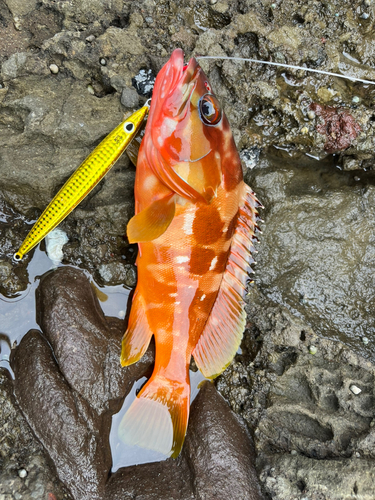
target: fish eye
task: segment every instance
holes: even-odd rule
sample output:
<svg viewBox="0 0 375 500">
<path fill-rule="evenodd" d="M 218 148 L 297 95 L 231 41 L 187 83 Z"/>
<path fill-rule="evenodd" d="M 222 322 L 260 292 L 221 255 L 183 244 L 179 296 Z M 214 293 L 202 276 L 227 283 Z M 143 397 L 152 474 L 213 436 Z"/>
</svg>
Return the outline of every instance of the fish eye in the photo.
<svg viewBox="0 0 375 500">
<path fill-rule="evenodd" d="M 199 109 L 200 117 L 203 122 L 208 125 L 216 125 L 220 122 L 222 117 L 222 113 L 220 105 L 216 97 L 211 94 L 206 94 L 199 100 Z"/>
</svg>

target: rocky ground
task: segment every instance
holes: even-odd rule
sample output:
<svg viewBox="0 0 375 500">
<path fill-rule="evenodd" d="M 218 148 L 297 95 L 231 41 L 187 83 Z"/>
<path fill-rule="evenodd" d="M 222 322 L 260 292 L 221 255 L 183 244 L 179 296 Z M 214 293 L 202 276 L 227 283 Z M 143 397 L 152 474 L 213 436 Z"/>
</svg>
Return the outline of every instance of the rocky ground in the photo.
<svg viewBox="0 0 375 500">
<path fill-rule="evenodd" d="M 74 377 L 74 363 L 54 334 L 56 326 L 51 319 L 42 324 L 43 336 L 33 330 L 14 353 L 15 397 L 11 378 L 1 372 L 0 439 L 0 500 L 44 498 L 105 498 L 214 498 L 238 485 L 237 498 L 258 498 L 255 465 L 265 498 L 313 500 L 374 499 L 374 296 L 374 240 L 375 210 L 373 162 L 375 116 L 373 106 L 375 86 L 301 71 L 245 63 L 201 60 L 227 115 L 244 162 L 246 177 L 265 206 L 255 281 L 249 295 L 248 322 L 241 353 L 216 384 L 218 389 L 255 436 L 256 459 L 252 452 L 250 437 L 210 385 L 201 392 L 192 410 L 191 427 L 181 460 L 127 469 L 107 480 L 109 461 L 105 440 L 108 415 L 146 366 L 122 381 L 110 361 L 117 356 L 119 326 L 98 318 L 95 331 L 105 359 L 82 358 L 97 364 L 94 396 L 89 375 L 81 380 Z M 153 78 L 176 46 L 184 49 L 186 55 L 240 56 L 306 66 L 375 81 L 374 52 L 375 7 L 371 0 L 344 2 L 240 0 L 190 2 L 100 0 L 74 1 L 0 0 L 0 292 L 10 298 L 26 288 L 29 256 L 17 265 L 11 259 L 36 217 L 79 164 L 110 130 L 148 98 Z M 135 250 L 124 238 L 126 225 L 134 210 L 132 193 L 135 171 L 125 154 L 90 196 L 62 225 L 70 240 L 64 247 L 64 262 L 87 269 L 100 284 L 135 283 Z M 58 316 L 44 291 L 53 285 L 43 282 L 39 304 L 41 313 L 66 326 L 68 340 L 81 341 L 83 352 L 90 353 L 85 332 L 69 330 L 67 322 L 73 306 L 68 296 Z M 58 432 L 62 413 L 72 415 L 66 434 Z M 89 474 L 93 490 L 81 492 Z M 45 397 L 35 403 L 30 395 L 35 390 Z M 82 319 L 97 306 L 83 306 Z M 60 409 L 53 405 L 57 395 L 63 402 Z M 84 281 L 70 296 L 85 288 Z M 87 441 L 79 443 L 79 431 Z M 55 351 L 54 359 L 46 338 Z"/>
</svg>

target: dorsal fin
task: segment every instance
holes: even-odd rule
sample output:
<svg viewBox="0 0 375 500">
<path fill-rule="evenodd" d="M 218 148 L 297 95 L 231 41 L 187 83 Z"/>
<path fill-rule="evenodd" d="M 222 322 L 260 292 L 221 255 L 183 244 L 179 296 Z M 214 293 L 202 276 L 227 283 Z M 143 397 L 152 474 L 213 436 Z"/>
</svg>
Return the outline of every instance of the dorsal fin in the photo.
<svg viewBox="0 0 375 500">
<path fill-rule="evenodd" d="M 253 240 L 257 238 L 253 235 L 257 226 L 257 207 L 261 206 L 250 188 L 244 183 L 244 195 L 239 210 L 237 222 L 226 267 L 217 297 L 205 327 L 192 354 L 198 367 L 206 378 L 213 379 L 225 370 L 232 360 L 241 342 L 246 321 L 246 313 L 244 309 L 244 300 L 249 279 L 249 274 L 253 272 L 251 265 L 254 261 L 251 254 L 254 249 Z"/>
</svg>

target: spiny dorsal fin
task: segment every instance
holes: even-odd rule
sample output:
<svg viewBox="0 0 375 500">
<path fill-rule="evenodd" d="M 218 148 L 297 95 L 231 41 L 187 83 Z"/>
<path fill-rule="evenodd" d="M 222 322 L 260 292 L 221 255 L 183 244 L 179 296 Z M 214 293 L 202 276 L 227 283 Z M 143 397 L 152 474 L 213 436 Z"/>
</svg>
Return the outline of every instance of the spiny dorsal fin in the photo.
<svg viewBox="0 0 375 500">
<path fill-rule="evenodd" d="M 251 189 L 246 184 L 242 203 L 240 207 L 235 231 L 227 264 L 216 300 L 202 334 L 192 354 L 198 367 L 206 378 L 213 379 L 223 372 L 230 363 L 237 351 L 241 341 L 246 322 L 246 313 L 244 309 L 244 302 L 249 274 L 253 272 L 251 265 L 254 261 L 250 253 L 254 250 L 253 240 L 257 238 L 253 235 L 257 226 L 257 207 L 261 206 Z"/>
</svg>

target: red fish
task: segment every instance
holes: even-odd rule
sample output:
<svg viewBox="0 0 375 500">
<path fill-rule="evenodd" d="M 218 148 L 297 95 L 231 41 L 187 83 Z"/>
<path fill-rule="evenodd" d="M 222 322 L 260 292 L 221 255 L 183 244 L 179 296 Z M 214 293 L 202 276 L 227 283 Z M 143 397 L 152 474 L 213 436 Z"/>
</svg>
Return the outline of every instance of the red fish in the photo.
<svg viewBox="0 0 375 500">
<path fill-rule="evenodd" d="M 130 221 L 127 229 L 129 241 L 138 243 L 138 282 L 133 299 L 128 328 L 123 339 L 121 361 L 124 367 L 138 361 L 145 352 L 154 334 L 156 351 L 154 371 L 123 418 L 120 427 L 120 436 L 125 442 L 156 450 L 176 458 L 181 450 L 187 429 L 190 399 L 189 368 L 191 355 L 206 378 L 215 378 L 228 366 L 239 347 L 245 323 L 244 298 L 251 268 L 254 234 L 257 228 L 257 209 L 260 205 L 251 189 L 244 183 L 240 161 L 228 122 L 205 74 L 194 58 L 184 67 L 183 51 L 177 48 L 156 78 L 148 120 L 138 157 L 135 188 L 135 202 L 136 214 Z"/>
</svg>

